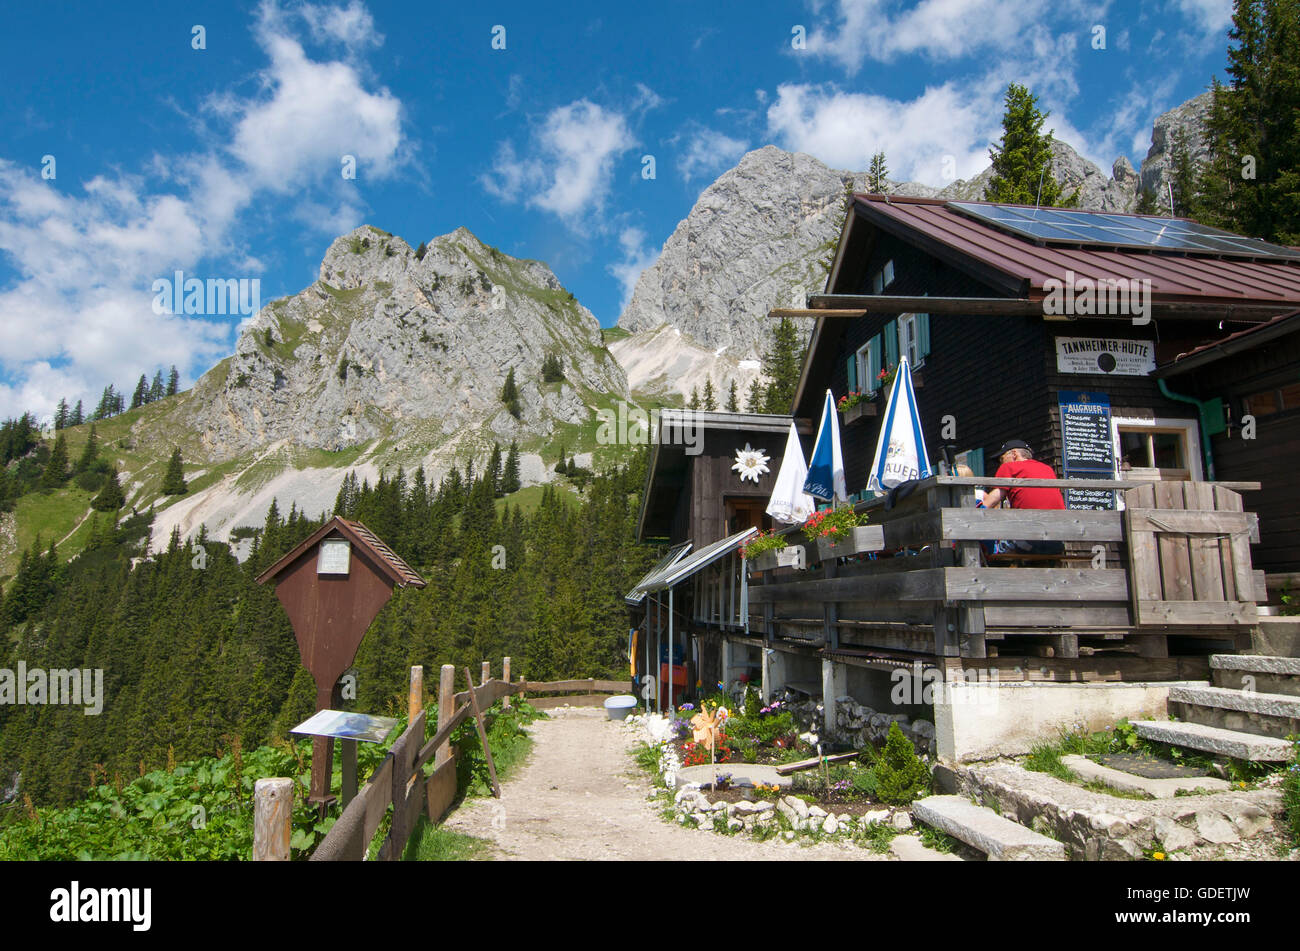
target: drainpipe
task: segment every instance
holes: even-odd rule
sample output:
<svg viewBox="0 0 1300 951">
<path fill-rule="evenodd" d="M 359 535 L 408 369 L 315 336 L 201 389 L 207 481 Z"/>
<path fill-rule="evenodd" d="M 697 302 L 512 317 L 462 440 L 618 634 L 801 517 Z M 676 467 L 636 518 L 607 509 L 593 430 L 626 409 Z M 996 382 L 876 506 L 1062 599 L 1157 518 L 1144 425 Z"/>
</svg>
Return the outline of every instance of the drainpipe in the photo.
<svg viewBox="0 0 1300 951">
<path fill-rule="evenodd" d="M 1207 402 L 1191 397 L 1174 393 L 1168 387 L 1164 378 L 1158 378 L 1157 382 L 1161 393 L 1170 400 L 1191 404 L 1197 407 L 1200 426 L 1200 440 L 1203 458 L 1205 477 L 1207 481 L 1214 481 L 1215 475 L 1210 442 L 1210 433 L 1221 429 L 1221 419 L 1219 420 L 1220 426 L 1210 427 L 1210 415 Z M 1221 407 L 1218 412 L 1223 413 Z"/>
</svg>

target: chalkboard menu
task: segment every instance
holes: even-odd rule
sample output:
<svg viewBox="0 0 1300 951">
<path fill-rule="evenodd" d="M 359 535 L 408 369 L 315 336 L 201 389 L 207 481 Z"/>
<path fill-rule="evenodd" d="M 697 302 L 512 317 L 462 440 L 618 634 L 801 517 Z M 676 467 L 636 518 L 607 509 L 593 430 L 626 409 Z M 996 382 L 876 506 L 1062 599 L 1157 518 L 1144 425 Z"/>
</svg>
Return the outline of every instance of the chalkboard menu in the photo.
<svg viewBox="0 0 1300 951">
<path fill-rule="evenodd" d="M 1063 472 L 1066 479 L 1111 479 L 1114 475 L 1114 455 L 1109 398 L 1106 394 L 1073 392 L 1059 394 L 1060 414 L 1063 438 Z M 1115 509 L 1115 494 L 1113 490 L 1067 489 L 1066 504 L 1069 509 Z"/>
</svg>

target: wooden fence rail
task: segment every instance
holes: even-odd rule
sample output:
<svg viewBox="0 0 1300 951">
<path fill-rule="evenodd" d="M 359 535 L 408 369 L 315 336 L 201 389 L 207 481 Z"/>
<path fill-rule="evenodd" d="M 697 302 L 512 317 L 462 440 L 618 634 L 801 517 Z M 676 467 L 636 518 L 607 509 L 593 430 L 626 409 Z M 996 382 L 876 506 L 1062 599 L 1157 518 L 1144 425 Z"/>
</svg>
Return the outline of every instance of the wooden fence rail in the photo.
<svg viewBox="0 0 1300 951">
<path fill-rule="evenodd" d="M 377 856 L 381 861 L 399 860 L 422 813 L 437 822 L 456 800 L 456 761 L 450 739 L 455 729 L 481 711 L 486 711 L 498 701 L 527 694 L 580 694 L 580 700 L 599 693 L 627 692 L 632 688 L 629 682 L 590 679 L 530 683 L 521 676 L 517 682 L 488 679 L 488 666 L 485 661 L 481 684 L 454 694 L 454 667 L 444 664 L 439 686 L 439 726 L 432 737 L 425 741 L 426 711 L 423 709 L 423 668 L 411 668 L 410 723 L 355 797 L 348 802 L 326 837 L 318 844 L 309 861 L 360 861 L 367 857 L 370 846 L 392 805 L 391 825 Z M 265 814 L 274 818 L 255 826 L 254 858 L 288 857 L 286 853 L 272 842 L 287 841 L 292 820 L 292 804 L 284 805 L 284 785 L 272 786 L 273 780 L 258 781 L 258 797 L 263 797 L 263 783 L 270 797 L 272 787 L 277 800 L 264 805 Z M 489 758 L 481 712 L 478 715 L 486 754 Z M 423 768 L 433 759 L 435 770 L 426 778 Z M 504 658 L 503 673 L 508 677 L 511 658 Z M 564 698 L 549 697 L 551 703 Z"/>
</svg>

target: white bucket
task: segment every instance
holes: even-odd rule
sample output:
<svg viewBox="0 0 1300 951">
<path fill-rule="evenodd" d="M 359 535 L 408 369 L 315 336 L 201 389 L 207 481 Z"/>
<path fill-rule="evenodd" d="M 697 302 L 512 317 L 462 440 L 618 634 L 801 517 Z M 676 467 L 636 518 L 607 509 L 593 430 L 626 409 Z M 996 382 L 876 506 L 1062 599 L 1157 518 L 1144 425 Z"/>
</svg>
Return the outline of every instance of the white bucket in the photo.
<svg viewBox="0 0 1300 951">
<path fill-rule="evenodd" d="M 603 703 L 609 720 L 625 720 L 635 708 L 637 703 L 636 698 L 630 695 L 616 695 L 607 698 Z"/>
</svg>

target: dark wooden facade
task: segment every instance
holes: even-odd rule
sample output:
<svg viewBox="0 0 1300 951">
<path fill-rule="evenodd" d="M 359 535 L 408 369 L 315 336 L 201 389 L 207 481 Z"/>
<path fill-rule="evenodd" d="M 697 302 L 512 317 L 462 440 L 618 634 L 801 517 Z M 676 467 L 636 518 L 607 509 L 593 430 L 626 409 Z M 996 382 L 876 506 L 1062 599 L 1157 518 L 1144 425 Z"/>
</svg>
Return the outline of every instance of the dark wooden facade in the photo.
<svg viewBox="0 0 1300 951">
<path fill-rule="evenodd" d="M 1300 314 L 1295 314 L 1164 365 L 1158 371 L 1172 390 L 1203 400 L 1221 399 L 1230 424 L 1210 441 L 1216 477 L 1227 480 L 1259 480 L 1262 489 L 1244 494 L 1248 508 L 1260 514 L 1262 539 L 1254 548 L 1254 564 L 1272 575 L 1300 573 L 1300 493 L 1295 486 L 1300 474 Z M 1242 426 L 1246 416 L 1253 417 L 1253 429 Z"/>
</svg>

